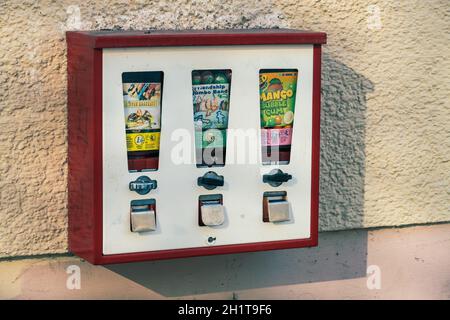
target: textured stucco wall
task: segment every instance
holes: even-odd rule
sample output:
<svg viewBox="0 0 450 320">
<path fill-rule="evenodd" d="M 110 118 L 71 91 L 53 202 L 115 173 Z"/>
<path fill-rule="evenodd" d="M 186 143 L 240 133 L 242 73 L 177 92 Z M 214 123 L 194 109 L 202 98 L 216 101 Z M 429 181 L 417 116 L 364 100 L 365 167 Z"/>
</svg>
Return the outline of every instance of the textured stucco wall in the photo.
<svg viewBox="0 0 450 320">
<path fill-rule="evenodd" d="M 288 27 L 328 32 L 328 45 L 324 47 L 321 165 L 320 229 L 326 230 L 450 221 L 450 99 L 450 11 L 447 0 L 412 0 L 394 1 L 358 0 L 202 1 L 11 1 L 0 3 L 0 256 L 26 255 L 67 251 L 66 69 L 64 32 L 68 30 L 109 28 L 117 26 L 136 29 Z"/>
</svg>

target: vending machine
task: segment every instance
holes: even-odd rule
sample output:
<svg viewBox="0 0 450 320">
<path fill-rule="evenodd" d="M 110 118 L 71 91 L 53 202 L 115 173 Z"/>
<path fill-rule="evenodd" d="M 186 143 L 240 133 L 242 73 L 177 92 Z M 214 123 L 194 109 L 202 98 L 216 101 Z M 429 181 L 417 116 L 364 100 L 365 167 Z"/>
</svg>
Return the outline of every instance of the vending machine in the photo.
<svg viewBox="0 0 450 320">
<path fill-rule="evenodd" d="M 284 29 L 263 29 L 257 30 L 159 31 L 115 31 L 111 30 L 67 32 L 68 88 L 68 199 L 70 251 L 94 264 L 102 264 L 316 246 L 318 241 L 318 213 L 320 126 L 321 46 L 326 43 L 326 34 Z"/>
</svg>

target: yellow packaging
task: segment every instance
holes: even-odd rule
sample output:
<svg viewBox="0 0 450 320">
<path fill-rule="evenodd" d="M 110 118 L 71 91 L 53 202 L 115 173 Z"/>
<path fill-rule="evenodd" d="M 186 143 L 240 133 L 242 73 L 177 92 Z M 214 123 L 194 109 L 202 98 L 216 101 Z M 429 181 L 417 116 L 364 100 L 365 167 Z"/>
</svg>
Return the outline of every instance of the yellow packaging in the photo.
<svg viewBox="0 0 450 320">
<path fill-rule="evenodd" d="M 127 133 L 126 137 L 127 147 L 127 151 L 148 151 L 159 150 L 160 132 L 141 132 L 137 133 Z"/>
<path fill-rule="evenodd" d="M 261 127 L 264 128 L 283 127 L 292 126 L 294 117 L 297 80 L 298 70 L 281 70 L 261 71 L 260 74 L 260 99 L 261 121 Z"/>
</svg>

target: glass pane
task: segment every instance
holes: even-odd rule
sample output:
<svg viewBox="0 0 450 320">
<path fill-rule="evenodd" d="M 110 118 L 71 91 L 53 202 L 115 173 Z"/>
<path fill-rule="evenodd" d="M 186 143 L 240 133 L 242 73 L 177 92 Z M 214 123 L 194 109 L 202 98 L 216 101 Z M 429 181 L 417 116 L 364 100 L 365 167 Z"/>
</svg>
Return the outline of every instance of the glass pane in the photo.
<svg viewBox="0 0 450 320">
<path fill-rule="evenodd" d="M 262 156 L 262 161 L 263 165 L 276 164 L 288 164 L 290 160 L 292 134 L 293 130 L 298 69 L 261 69 L 259 73 L 260 103 L 261 136 Z"/>
<path fill-rule="evenodd" d="M 224 70 L 193 70 L 192 75 L 193 109 L 194 116 L 196 159 L 197 167 L 225 166 L 226 144 L 230 98 L 231 80 L 231 70 Z"/>
<path fill-rule="evenodd" d="M 155 72 L 126 72 L 122 74 L 124 110 L 128 164 L 128 168 L 129 172 L 158 170 L 159 161 L 160 137 L 161 127 L 161 108 L 162 96 L 163 72 L 157 71 Z"/>
</svg>

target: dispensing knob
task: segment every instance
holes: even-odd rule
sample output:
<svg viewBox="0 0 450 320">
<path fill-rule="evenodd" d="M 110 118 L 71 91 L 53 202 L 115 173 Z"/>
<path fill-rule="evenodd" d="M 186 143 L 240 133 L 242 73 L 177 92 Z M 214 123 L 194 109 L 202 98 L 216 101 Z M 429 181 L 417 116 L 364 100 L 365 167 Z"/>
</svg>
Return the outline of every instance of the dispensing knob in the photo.
<svg viewBox="0 0 450 320">
<path fill-rule="evenodd" d="M 288 181 L 292 179 L 292 175 L 283 172 L 282 170 L 278 169 L 274 169 L 268 174 L 264 174 L 263 177 L 263 182 L 268 184 L 273 187 L 277 187 L 281 185 L 283 183 Z"/>
<path fill-rule="evenodd" d="M 153 189 L 157 189 L 157 181 L 153 180 L 146 176 L 141 176 L 136 179 L 136 180 L 129 183 L 129 189 L 130 191 L 134 191 L 141 195 L 144 195 L 148 193 Z"/>
<path fill-rule="evenodd" d="M 198 186 L 202 186 L 206 189 L 208 190 L 212 190 L 219 186 L 223 186 L 224 184 L 224 177 L 219 175 L 212 171 L 208 171 L 210 172 L 206 172 L 203 176 L 198 178 L 197 180 L 197 184 Z"/>
</svg>

